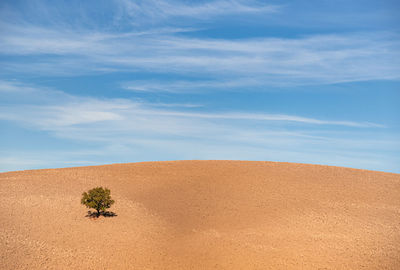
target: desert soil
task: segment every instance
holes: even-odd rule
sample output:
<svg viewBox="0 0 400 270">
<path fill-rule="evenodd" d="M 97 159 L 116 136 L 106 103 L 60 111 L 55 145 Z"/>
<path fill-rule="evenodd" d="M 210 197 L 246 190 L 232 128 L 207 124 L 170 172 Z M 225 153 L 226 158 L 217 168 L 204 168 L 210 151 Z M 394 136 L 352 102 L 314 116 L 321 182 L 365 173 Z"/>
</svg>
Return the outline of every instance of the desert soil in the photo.
<svg viewBox="0 0 400 270">
<path fill-rule="evenodd" d="M 400 269 L 400 174 L 395 174 L 337 167 L 288 163 L 232 161 L 173 161 L 169 162 L 152 162 L 86 167 L 9 172 L 0 174 L 0 269 L 253 269 Z M 87 218 L 87 210 L 80 202 L 82 192 L 97 186 L 109 187 L 116 202 L 110 210 L 116 213 L 116 217 Z"/>
</svg>

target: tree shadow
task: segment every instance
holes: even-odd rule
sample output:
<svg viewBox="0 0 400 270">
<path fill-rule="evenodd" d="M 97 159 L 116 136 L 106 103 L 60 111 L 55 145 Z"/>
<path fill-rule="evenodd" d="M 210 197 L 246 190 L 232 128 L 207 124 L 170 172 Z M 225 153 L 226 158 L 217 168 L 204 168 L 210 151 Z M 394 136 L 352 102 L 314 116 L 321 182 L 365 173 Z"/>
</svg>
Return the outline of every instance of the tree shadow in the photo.
<svg viewBox="0 0 400 270">
<path fill-rule="evenodd" d="M 102 211 L 99 213 L 96 212 L 98 211 L 90 211 L 90 209 L 85 217 L 92 218 L 99 218 L 100 216 L 107 217 L 114 217 L 118 215 L 114 212 L 110 211 Z"/>
</svg>

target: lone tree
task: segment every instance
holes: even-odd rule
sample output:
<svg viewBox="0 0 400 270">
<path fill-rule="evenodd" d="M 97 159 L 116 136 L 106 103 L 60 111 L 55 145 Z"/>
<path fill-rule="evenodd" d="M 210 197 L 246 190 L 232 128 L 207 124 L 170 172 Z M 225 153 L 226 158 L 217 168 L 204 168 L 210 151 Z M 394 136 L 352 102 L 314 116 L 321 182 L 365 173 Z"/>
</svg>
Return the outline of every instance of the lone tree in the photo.
<svg viewBox="0 0 400 270">
<path fill-rule="evenodd" d="M 108 208 L 112 207 L 111 206 L 115 201 L 111 199 L 110 192 L 110 190 L 106 188 L 100 187 L 96 187 L 82 194 L 81 204 L 85 205 L 88 208 L 92 208 L 96 210 L 97 212 L 97 217 Z"/>
</svg>

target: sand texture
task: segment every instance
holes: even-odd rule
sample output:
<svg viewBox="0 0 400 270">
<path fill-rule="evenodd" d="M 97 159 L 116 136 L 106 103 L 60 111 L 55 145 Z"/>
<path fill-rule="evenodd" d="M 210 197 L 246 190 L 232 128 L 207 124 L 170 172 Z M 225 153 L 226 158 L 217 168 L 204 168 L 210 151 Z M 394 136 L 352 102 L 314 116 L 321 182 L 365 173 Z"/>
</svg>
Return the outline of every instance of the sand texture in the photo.
<svg viewBox="0 0 400 270">
<path fill-rule="evenodd" d="M 0 269 L 253 269 L 400 269 L 400 175 L 387 173 L 336 167 L 288 163 L 231 161 L 173 161 L 169 162 L 152 162 L 85 167 L 0 173 Z M 110 210 L 116 213 L 116 217 L 87 218 L 87 210 L 80 202 L 82 192 L 97 186 L 109 187 L 116 202 Z"/>
</svg>

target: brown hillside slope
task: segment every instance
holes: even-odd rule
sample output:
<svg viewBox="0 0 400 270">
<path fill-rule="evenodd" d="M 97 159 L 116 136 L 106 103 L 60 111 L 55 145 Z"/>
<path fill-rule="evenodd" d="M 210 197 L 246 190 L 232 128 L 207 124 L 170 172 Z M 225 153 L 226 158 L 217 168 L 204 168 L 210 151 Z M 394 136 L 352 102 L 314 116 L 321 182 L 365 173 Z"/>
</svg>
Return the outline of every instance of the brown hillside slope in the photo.
<svg viewBox="0 0 400 270">
<path fill-rule="evenodd" d="M 395 174 L 326 166 L 267 162 L 221 161 L 175 161 L 171 162 L 154 162 L 0 173 L 0 262 L 1 269 L 134 269 L 400 269 L 400 174 Z M 87 209 L 80 204 L 81 193 L 95 186 L 105 186 L 111 189 L 115 204 L 111 209 L 119 216 L 95 219 L 86 218 Z"/>
</svg>

